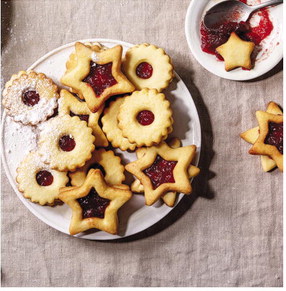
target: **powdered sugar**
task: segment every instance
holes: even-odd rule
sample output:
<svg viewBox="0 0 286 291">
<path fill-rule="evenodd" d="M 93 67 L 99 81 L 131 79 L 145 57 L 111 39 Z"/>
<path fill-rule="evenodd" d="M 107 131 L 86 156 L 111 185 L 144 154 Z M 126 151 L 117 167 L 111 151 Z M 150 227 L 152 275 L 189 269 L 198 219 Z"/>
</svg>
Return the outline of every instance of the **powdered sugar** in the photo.
<svg viewBox="0 0 286 291">
<path fill-rule="evenodd" d="M 91 56 L 91 58 L 93 62 L 97 62 L 99 59 L 96 52 L 93 52 Z"/>
</svg>

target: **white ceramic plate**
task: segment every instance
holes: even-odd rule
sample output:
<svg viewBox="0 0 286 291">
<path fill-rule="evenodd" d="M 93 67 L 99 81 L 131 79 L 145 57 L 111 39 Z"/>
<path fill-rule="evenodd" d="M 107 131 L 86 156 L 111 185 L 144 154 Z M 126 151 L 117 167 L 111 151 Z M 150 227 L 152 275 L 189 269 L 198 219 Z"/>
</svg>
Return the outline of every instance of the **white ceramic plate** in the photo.
<svg viewBox="0 0 286 291">
<path fill-rule="evenodd" d="M 27 153 L 32 149 L 36 147 L 36 135 L 33 129 L 28 126 L 22 126 L 14 122 L 4 112 L 2 123 L 2 158 L 5 170 L 9 180 L 18 197 L 31 212 L 44 222 L 54 228 L 69 235 L 68 231 L 71 215 L 71 209 L 66 205 L 53 207 L 41 206 L 31 202 L 23 197 L 17 188 L 15 180 L 16 174 L 16 169 Z M 102 240 L 117 239 L 135 234 L 151 226 L 160 220 L 173 209 L 159 202 L 151 206 L 145 206 L 143 195 L 134 195 L 119 211 L 119 218 L 120 224 L 119 231 L 119 235 L 111 235 L 102 231 L 89 231 L 85 233 L 78 234 L 77 237 L 94 240 Z M 177 74 L 169 88 L 164 92 L 171 103 L 174 114 L 174 130 L 171 136 L 179 137 L 185 145 L 195 144 L 198 148 L 196 158 L 193 164 L 197 165 L 199 160 L 201 141 L 201 129 L 198 114 L 192 98 L 186 86 Z M 74 50 L 74 43 L 69 43 L 50 52 L 34 63 L 29 69 L 44 73 L 51 78 L 59 85 L 60 77 L 65 73 L 65 64 L 69 56 Z M 119 41 L 103 39 L 87 39 L 80 42 L 99 42 L 108 47 L 112 47 L 117 44 L 121 44 L 125 52 L 132 44 Z M 134 153 L 123 152 L 117 150 L 115 151 L 122 156 L 124 163 L 136 159 Z M 180 194 L 178 201 L 182 198 L 183 194 Z"/>
<path fill-rule="evenodd" d="M 269 8 L 269 12 L 270 18 L 273 24 L 273 30 L 269 36 L 263 40 L 261 44 L 262 48 L 261 52 L 258 54 L 254 68 L 248 71 L 238 68 L 227 73 L 224 68 L 224 62 L 218 61 L 214 55 L 208 54 L 201 50 L 200 31 L 200 25 L 203 17 L 206 11 L 215 4 L 224 1 L 222 0 L 192 0 L 188 8 L 185 21 L 185 33 L 189 47 L 192 53 L 199 63 L 206 69 L 212 73 L 220 77 L 233 80 L 248 80 L 256 78 L 264 74 L 269 71 L 279 63 L 283 56 L 282 30 L 283 20 L 283 6 L 281 5 Z M 261 1 L 259 0 L 249 0 L 248 4 L 254 4 Z M 267 0 L 262 0 L 261 2 L 269 1 Z M 255 17 L 254 17 L 252 21 L 256 21 Z"/>
</svg>

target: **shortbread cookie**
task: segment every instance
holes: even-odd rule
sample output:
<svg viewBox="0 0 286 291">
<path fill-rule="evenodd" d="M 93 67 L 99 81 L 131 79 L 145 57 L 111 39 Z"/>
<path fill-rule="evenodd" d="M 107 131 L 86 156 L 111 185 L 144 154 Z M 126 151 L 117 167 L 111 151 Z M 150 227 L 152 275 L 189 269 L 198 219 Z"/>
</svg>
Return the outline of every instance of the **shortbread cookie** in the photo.
<svg viewBox="0 0 286 291">
<path fill-rule="evenodd" d="M 79 42 L 75 43 L 76 65 L 72 70 L 69 62 L 68 69 L 60 80 L 63 84 L 70 87 L 83 98 L 84 98 L 89 108 L 92 112 L 96 112 L 110 96 L 128 93 L 133 91 L 134 87 L 122 73 L 120 68 L 121 66 L 122 46 L 118 45 L 110 49 L 95 51 L 91 48 Z"/>
<path fill-rule="evenodd" d="M 18 184 L 18 188 L 20 192 L 22 192 L 24 197 L 29 199 L 33 202 L 38 203 L 41 205 L 48 205 L 53 206 L 59 202 L 58 196 L 60 187 L 65 187 L 69 180 L 66 172 L 60 172 L 51 168 L 41 160 L 41 158 L 38 152 L 34 151 L 35 152 L 31 152 L 26 156 L 17 169 L 17 173 L 16 180 Z"/>
<path fill-rule="evenodd" d="M 250 154 L 259 155 L 266 155 L 272 158 L 276 163 L 278 168 L 283 171 L 283 115 L 276 115 L 261 111 L 256 111 L 256 117 L 258 121 L 259 125 L 259 136 L 249 151 Z"/>
<path fill-rule="evenodd" d="M 70 117 L 68 114 L 63 116 L 58 116 L 46 122 L 40 126 L 40 133 L 38 145 L 39 145 L 39 152 L 42 156 L 44 162 L 49 163 L 51 168 L 61 171 L 74 171 L 75 169 L 84 165 L 86 161 L 90 159 L 95 148 L 94 143 L 95 138 L 92 134 L 92 129 L 88 127 L 85 121 L 81 121 L 78 116 Z"/>
<path fill-rule="evenodd" d="M 238 37 L 235 32 L 232 32 L 227 42 L 216 48 L 216 51 L 223 57 L 225 64 L 225 70 L 228 71 L 232 70 L 238 67 L 242 67 L 248 69 L 252 69 L 251 55 L 254 49 L 255 45 L 253 42 L 243 40 Z"/>
<path fill-rule="evenodd" d="M 163 139 L 167 137 L 168 132 L 172 124 L 172 111 L 170 107 L 170 102 L 166 99 L 164 94 L 159 92 L 155 89 L 142 89 L 144 90 L 134 92 L 129 96 L 125 97 L 118 114 L 118 125 L 122 132 L 123 136 L 127 138 L 130 143 L 135 143 L 138 147 L 145 146 L 149 146 L 160 143 Z"/>
<path fill-rule="evenodd" d="M 70 179 L 71 177 L 71 182 L 72 186 L 81 186 L 86 178 L 87 174 L 90 169 L 100 169 L 103 175 L 106 182 L 111 185 L 115 185 L 122 184 L 125 178 L 124 171 L 124 167 L 121 163 L 120 157 L 115 155 L 111 150 L 107 151 L 104 149 L 100 149 L 94 151 L 90 160 L 86 162 L 86 163 L 83 167 L 78 169 L 74 172 L 69 173 Z"/>
<path fill-rule="evenodd" d="M 257 139 L 258 139 L 259 135 L 259 126 L 254 128 L 253 128 L 244 132 L 240 134 L 241 139 L 242 138 L 249 143 L 254 144 Z M 268 156 L 261 155 L 261 159 L 262 169 L 266 172 L 270 171 L 276 167 L 277 166 L 275 161 Z M 283 113 L 279 106 L 274 102 L 270 102 L 267 107 L 266 113 L 267 112 L 273 114 L 280 115 L 284 114 Z"/>
<path fill-rule="evenodd" d="M 69 229 L 71 235 L 74 235 L 92 228 L 95 228 L 115 235 L 118 231 L 118 221 L 117 210 L 131 198 L 132 194 L 127 185 L 121 185 L 114 187 L 107 185 L 100 170 L 98 169 L 91 169 L 88 174 L 83 184 L 79 187 L 66 187 L 61 189 L 59 197 L 62 201 L 69 205 L 72 210 L 72 216 Z"/>
<path fill-rule="evenodd" d="M 102 118 L 102 128 L 107 138 L 114 148 L 119 148 L 123 151 L 129 150 L 133 151 L 136 147 L 136 144 L 132 143 L 129 142 L 127 138 L 123 137 L 121 129 L 118 126 L 118 121 L 117 117 L 118 115 L 119 109 L 124 100 L 125 97 L 120 97 L 110 103 L 108 108 L 105 109 L 104 114 Z"/>
<path fill-rule="evenodd" d="M 92 132 L 95 137 L 95 146 L 104 147 L 108 147 L 108 141 L 99 124 L 99 119 L 101 114 L 103 110 L 102 106 L 96 113 L 92 113 L 87 106 L 86 102 L 82 102 L 75 98 L 71 93 L 66 90 L 61 90 L 60 94 L 60 98 L 58 102 L 59 103 L 59 107 L 58 111 L 60 116 L 67 114 L 71 116 L 78 116 L 82 120 L 87 122 L 88 126 L 92 128 Z"/>
<path fill-rule="evenodd" d="M 190 181 L 188 175 L 188 169 L 195 155 L 196 149 L 196 145 L 187 146 L 174 149 L 169 147 L 164 141 L 157 146 L 153 146 L 146 149 L 146 153 L 139 159 L 126 165 L 125 169 L 134 175 L 143 184 L 146 205 L 151 205 L 157 201 L 162 195 L 170 191 L 181 192 L 186 194 L 190 194 L 192 190 Z"/>
<path fill-rule="evenodd" d="M 160 92 L 167 87 L 172 80 L 174 75 L 173 70 L 173 66 L 170 58 L 163 49 L 150 44 L 141 44 L 130 48 L 126 53 L 125 58 L 123 62 L 123 71 L 127 76 L 130 81 L 134 84 L 137 90 L 140 90 L 144 88 L 156 89 Z"/>
<path fill-rule="evenodd" d="M 21 70 L 19 73 L 12 76 L 10 80 L 6 84 L 5 88 L 3 91 L 3 105 L 6 109 L 8 115 L 12 117 L 15 121 L 20 122 L 26 125 L 28 124 L 35 125 L 45 120 L 54 113 L 54 109 L 57 107 L 58 89 L 51 79 L 47 77 L 43 74 L 32 71 L 26 72 Z"/>
</svg>

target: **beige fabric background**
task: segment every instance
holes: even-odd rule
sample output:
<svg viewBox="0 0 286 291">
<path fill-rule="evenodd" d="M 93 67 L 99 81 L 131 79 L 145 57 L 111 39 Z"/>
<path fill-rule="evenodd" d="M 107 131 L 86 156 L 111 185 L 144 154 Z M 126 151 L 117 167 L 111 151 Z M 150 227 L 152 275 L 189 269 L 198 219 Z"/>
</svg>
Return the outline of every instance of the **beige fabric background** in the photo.
<svg viewBox="0 0 286 291">
<path fill-rule="evenodd" d="M 19 0 L 15 1 L 2 1 L 2 81 L 6 82 L 11 74 L 26 68 L 47 52 L 66 43 L 79 39 L 96 37 L 116 39 L 134 43 L 149 42 L 165 48 L 172 57 L 176 70 L 189 88 L 199 112 L 202 126 L 203 144 L 200 165 L 203 173 L 194 181 L 194 194 L 184 199 L 169 215 L 155 226 L 136 236 L 119 242 L 99 242 L 82 240 L 65 235 L 47 226 L 27 210 L 14 193 L 4 173 L 2 173 L 2 286 L 282 286 L 282 174 L 277 170 L 270 173 L 262 173 L 259 158 L 246 154 L 250 146 L 238 137 L 239 133 L 256 125 L 254 112 L 265 108 L 266 104 L 272 100 L 282 104 L 282 63 L 264 78 L 250 82 L 238 82 L 225 80 L 213 75 L 201 67 L 190 53 L 184 34 L 184 19 L 190 0 L 79 0 Z"/>
</svg>

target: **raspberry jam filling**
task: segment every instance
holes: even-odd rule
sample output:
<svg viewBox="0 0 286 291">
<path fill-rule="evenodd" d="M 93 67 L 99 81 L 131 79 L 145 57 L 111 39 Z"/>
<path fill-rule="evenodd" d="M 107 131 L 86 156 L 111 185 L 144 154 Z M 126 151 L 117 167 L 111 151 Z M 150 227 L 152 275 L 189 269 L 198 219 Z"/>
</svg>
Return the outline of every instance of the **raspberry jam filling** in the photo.
<svg viewBox="0 0 286 291">
<path fill-rule="evenodd" d="M 175 183 L 175 180 L 173 175 L 173 171 L 177 163 L 177 161 L 169 161 L 165 160 L 160 156 L 158 154 L 153 164 L 148 168 L 143 171 L 150 179 L 152 183 L 153 189 L 155 189 L 164 183 Z"/>
<path fill-rule="evenodd" d="M 104 169 L 101 165 L 97 163 L 94 163 L 89 166 L 91 167 L 89 167 L 87 172 L 91 169 L 99 169 L 102 173 L 104 177 L 106 174 L 105 170 Z"/>
<path fill-rule="evenodd" d="M 142 110 L 144 111 L 140 111 L 136 117 L 138 122 L 142 125 L 144 126 L 152 124 L 155 118 L 154 114 L 151 111 L 147 110 Z"/>
<path fill-rule="evenodd" d="M 22 102 L 26 105 L 30 107 L 32 107 L 38 103 L 40 99 L 40 97 L 38 93 L 34 90 L 29 90 L 25 92 L 22 95 Z"/>
<path fill-rule="evenodd" d="M 76 116 L 77 116 L 82 120 L 87 122 L 88 124 L 89 119 L 89 115 L 86 115 L 76 114 L 71 111 L 70 110 L 70 115 L 71 117 Z"/>
<path fill-rule="evenodd" d="M 74 139 L 71 135 L 66 135 L 62 136 L 59 140 L 59 146 L 62 150 L 67 152 L 72 151 L 75 147 L 76 143 Z"/>
<path fill-rule="evenodd" d="M 152 75 L 153 71 L 153 67 L 148 63 L 147 62 L 143 62 L 139 64 L 136 69 L 136 75 L 140 78 L 145 79 L 149 79 Z"/>
<path fill-rule="evenodd" d="M 37 183 L 41 186 L 48 186 L 52 184 L 53 182 L 53 176 L 49 171 L 43 170 L 41 171 L 39 171 L 36 175 L 36 179 Z"/>
<path fill-rule="evenodd" d="M 253 27 L 247 22 L 236 22 L 234 18 L 230 22 L 225 22 L 218 27 L 210 29 L 204 26 L 202 21 L 200 30 L 201 36 L 201 50 L 207 53 L 216 55 L 219 60 L 223 60 L 223 58 L 216 52 L 216 48 L 226 42 L 230 36 L 231 32 L 235 32 L 240 38 L 246 41 L 251 41 L 255 43 L 255 45 L 259 45 L 263 39 L 265 39 L 271 33 L 273 29 L 273 25 L 269 17 L 268 9 L 261 9 L 258 13 L 260 20 L 257 26 Z M 242 2 L 246 3 L 246 0 L 239 0 Z"/>
<path fill-rule="evenodd" d="M 108 206 L 110 202 L 110 200 L 100 197 L 94 188 L 92 188 L 87 196 L 77 199 L 82 209 L 82 215 L 83 219 L 88 218 L 95 217 L 100 218 L 104 218 L 105 211 Z"/>
<path fill-rule="evenodd" d="M 268 126 L 269 128 L 269 132 L 265 139 L 265 144 L 273 145 L 276 146 L 276 147 L 281 154 L 283 154 L 283 123 L 284 122 L 280 123 L 269 122 Z"/>
<path fill-rule="evenodd" d="M 81 81 L 88 83 L 92 88 L 96 95 L 99 96 L 102 94 L 105 89 L 117 84 L 117 82 L 113 76 L 112 73 L 112 62 L 102 65 L 97 64 L 91 60 L 90 65 L 90 71 L 87 77 L 86 77 Z"/>
</svg>

